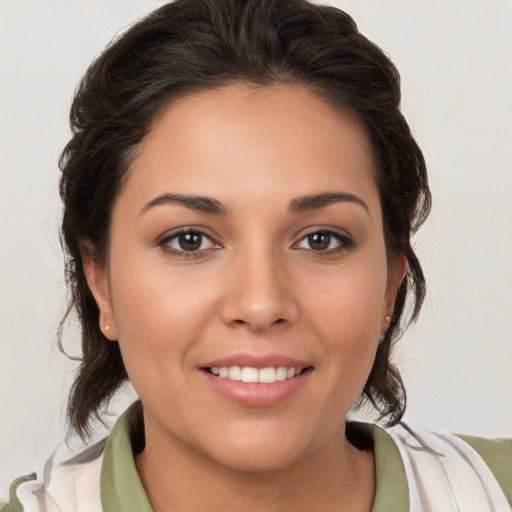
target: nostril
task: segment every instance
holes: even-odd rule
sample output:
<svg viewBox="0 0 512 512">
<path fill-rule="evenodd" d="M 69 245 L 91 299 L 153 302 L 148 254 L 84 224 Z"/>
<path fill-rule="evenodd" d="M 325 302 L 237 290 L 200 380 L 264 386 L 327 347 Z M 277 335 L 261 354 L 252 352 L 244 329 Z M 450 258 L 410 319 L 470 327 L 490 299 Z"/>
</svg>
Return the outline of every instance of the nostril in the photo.
<svg viewBox="0 0 512 512">
<path fill-rule="evenodd" d="M 246 325 L 251 323 L 241 319 L 235 319 L 232 321 L 232 325 Z M 286 319 L 282 318 L 278 318 L 273 322 L 271 323 L 275 325 L 279 324 L 286 323 Z"/>
</svg>

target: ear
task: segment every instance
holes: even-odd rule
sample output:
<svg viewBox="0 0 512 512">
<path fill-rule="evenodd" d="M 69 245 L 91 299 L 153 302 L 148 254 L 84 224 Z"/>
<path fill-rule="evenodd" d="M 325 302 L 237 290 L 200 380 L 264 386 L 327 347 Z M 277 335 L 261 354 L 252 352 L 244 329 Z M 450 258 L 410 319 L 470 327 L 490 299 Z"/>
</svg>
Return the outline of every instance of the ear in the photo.
<svg viewBox="0 0 512 512">
<path fill-rule="evenodd" d="M 84 273 L 89 287 L 94 297 L 99 310 L 99 317 L 100 329 L 106 338 L 113 341 L 117 339 L 117 330 L 114 317 L 110 293 L 108 274 L 105 262 L 98 258 L 95 245 L 89 239 L 80 241 L 80 248 L 82 257 Z"/>
<path fill-rule="evenodd" d="M 381 322 L 381 332 L 385 332 L 389 328 L 393 315 L 395 300 L 400 286 L 407 272 L 408 266 L 408 262 L 406 258 L 403 254 L 399 254 L 388 263 L 388 275 L 385 296 L 385 300 Z"/>
</svg>

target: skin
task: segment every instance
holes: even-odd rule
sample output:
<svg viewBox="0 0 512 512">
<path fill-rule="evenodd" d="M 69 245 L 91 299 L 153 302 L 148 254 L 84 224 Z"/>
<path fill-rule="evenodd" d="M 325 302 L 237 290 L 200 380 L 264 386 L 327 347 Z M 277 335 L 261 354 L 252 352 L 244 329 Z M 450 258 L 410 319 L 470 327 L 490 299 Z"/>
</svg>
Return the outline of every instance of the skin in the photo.
<svg viewBox="0 0 512 512">
<path fill-rule="evenodd" d="M 139 148 L 125 184 L 113 208 L 108 259 L 104 265 L 85 254 L 85 272 L 99 307 L 102 330 L 109 339 L 118 340 L 128 375 L 144 406 L 146 449 L 136 457 L 137 468 L 154 510 L 163 512 L 171 503 L 174 510 L 265 511 L 304 510 L 371 510 L 375 486 L 373 453 L 355 449 L 344 436 L 344 419 L 364 387 L 372 366 L 381 333 L 386 330 L 397 290 L 406 268 L 405 258 L 387 261 L 383 232 L 381 208 L 367 136 L 352 115 L 335 110 L 303 88 L 283 85 L 257 88 L 239 84 L 186 96 L 164 110 Z M 208 361 L 240 353 L 255 355 L 278 354 L 305 361 L 313 367 L 301 389 L 286 400 L 268 407 L 246 407 L 227 399 L 210 386 L 201 368 Z M 164 193 L 213 197 L 226 210 L 224 214 L 199 212 L 180 203 L 161 200 L 150 204 Z M 321 193 L 348 193 L 357 199 L 332 202 L 302 211 L 290 211 L 290 203 L 300 197 Z M 188 227 L 206 233 L 199 249 L 184 254 L 175 232 Z M 312 246 L 310 234 L 334 231 L 325 251 Z"/>
</svg>

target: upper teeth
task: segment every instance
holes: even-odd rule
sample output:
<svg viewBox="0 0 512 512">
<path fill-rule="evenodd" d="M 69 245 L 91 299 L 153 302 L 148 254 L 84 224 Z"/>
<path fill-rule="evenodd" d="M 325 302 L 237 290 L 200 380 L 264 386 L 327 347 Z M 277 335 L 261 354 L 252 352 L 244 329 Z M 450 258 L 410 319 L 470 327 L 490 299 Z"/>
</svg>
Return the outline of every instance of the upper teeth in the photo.
<svg viewBox="0 0 512 512">
<path fill-rule="evenodd" d="M 226 378 L 237 381 L 258 383 L 273 383 L 277 381 L 282 381 L 300 374 L 301 372 L 301 368 L 286 367 L 269 367 L 261 369 L 250 367 L 230 366 L 232 367 L 214 367 L 210 368 L 211 372 L 215 375 L 221 378 Z"/>
</svg>

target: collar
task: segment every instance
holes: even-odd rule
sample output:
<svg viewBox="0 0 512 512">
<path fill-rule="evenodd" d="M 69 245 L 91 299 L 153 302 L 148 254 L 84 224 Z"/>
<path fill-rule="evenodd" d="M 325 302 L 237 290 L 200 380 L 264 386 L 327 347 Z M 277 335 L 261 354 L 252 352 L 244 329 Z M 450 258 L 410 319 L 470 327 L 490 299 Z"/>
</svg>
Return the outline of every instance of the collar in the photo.
<svg viewBox="0 0 512 512">
<path fill-rule="evenodd" d="M 100 483 L 101 501 L 104 512 L 117 512 L 121 510 L 128 512 L 153 512 L 136 469 L 134 455 L 143 446 L 143 424 L 142 407 L 140 401 L 131 405 L 121 416 L 116 423 L 105 445 Z M 351 427 L 370 439 L 373 443 L 376 469 L 376 492 L 372 512 L 385 512 L 391 510 L 395 512 L 409 512 L 409 501 L 407 483 L 401 457 L 394 442 L 384 429 L 372 424 L 351 422 Z"/>
</svg>

